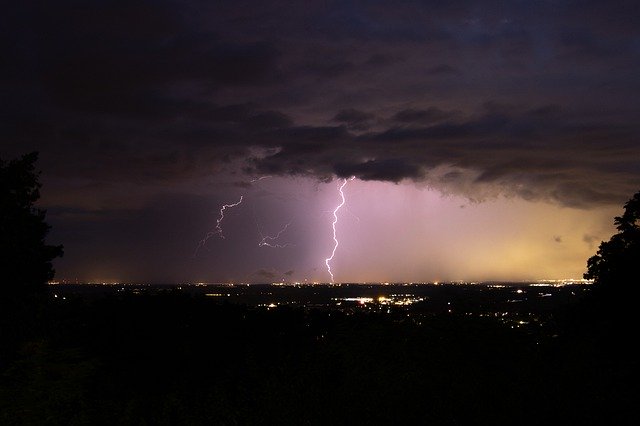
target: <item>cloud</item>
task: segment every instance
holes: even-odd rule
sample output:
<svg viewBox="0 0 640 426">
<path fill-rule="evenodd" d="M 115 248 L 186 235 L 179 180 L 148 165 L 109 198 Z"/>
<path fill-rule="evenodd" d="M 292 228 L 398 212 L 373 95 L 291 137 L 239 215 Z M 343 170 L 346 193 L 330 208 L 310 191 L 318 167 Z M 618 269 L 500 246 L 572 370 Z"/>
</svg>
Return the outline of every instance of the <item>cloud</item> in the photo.
<svg viewBox="0 0 640 426">
<path fill-rule="evenodd" d="M 291 277 L 295 272 L 295 270 L 288 270 L 284 273 L 272 268 L 267 269 L 260 269 L 254 272 L 251 276 L 255 279 L 265 282 L 273 282 L 282 280 L 286 277 Z"/>
<path fill-rule="evenodd" d="M 596 165 L 605 159 L 612 164 L 624 161 L 629 151 L 634 149 L 631 135 L 637 131 L 633 128 L 623 129 L 613 125 L 566 124 L 566 117 L 558 106 L 526 107 L 483 105 L 479 114 L 455 120 L 405 127 L 388 127 L 376 132 L 357 135 L 340 128 L 307 127 L 302 131 L 287 130 L 296 137 L 284 142 L 276 154 L 253 160 L 257 172 L 310 175 L 325 178 L 333 174 L 341 177 L 354 176 L 364 180 L 385 180 L 398 182 L 404 179 L 425 180 L 431 185 L 455 192 L 465 185 L 492 187 L 498 191 L 532 200 L 543 199 L 575 207 L 617 202 L 633 189 L 632 181 L 638 181 L 637 169 L 612 174 Z M 394 120 L 425 119 L 428 115 L 424 111 L 400 110 L 394 116 Z M 431 171 L 443 166 L 450 168 L 447 174 L 436 177 Z"/>
<path fill-rule="evenodd" d="M 340 110 L 334 117 L 332 121 L 345 124 L 349 128 L 357 131 L 368 130 L 371 126 L 375 118 L 373 114 L 353 109 Z"/>
<path fill-rule="evenodd" d="M 379 161 L 375 160 L 370 160 L 358 163 L 339 163 L 334 166 L 334 170 L 337 176 L 342 177 L 348 177 L 355 176 L 362 180 L 370 180 L 398 182 L 404 179 L 419 179 L 422 175 L 420 167 L 405 159 L 394 158 L 390 158 Z"/>
<path fill-rule="evenodd" d="M 260 269 L 256 271 L 252 274 L 252 275 L 258 278 L 263 279 L 268 281 L 272 281 L 278 278 L 280 274 L 276 271 L 272 269 Z"/>
<path fill-rule="evenodd" d="M 435 66 L 428 69 L 428 74 L 436 76 L 441 75 L 450 75 L 459 73 L 458 69 L 450 65 L 446 64 L 441 64 L 436 66 Z"/>
<path fill-rule="evenodd" d="M 590 247 L 588 248 L 592 248 L 601 241 L 601 238 L 595 235 L 588 234 L 584 234 L 582 240 Z"/>
<path fill-rule="evenodd" d="M 395 113 L 391 120 L 399 123 L 410 124 L 416 123 L 421 124 L 427 124 L 451 118 L 456 114 L 452 112 L 447 112 L 435 107 L 430 107 L 426 109 L 414 109 L 412 108 L 404 109 Z"/>
<path fill-rule="evenodd" d="M 345 3 L 329 9 L 318 2 L 303 5 L 251 2 L 243 9 L 223 1 L 215 7 L 189 2 L 135 0 L 77 4 L 69 1 L 43 3 L 30 9 L 16 4 L 5 12 L 11 42 L 3 42 L 2 93 L 0 128 L 4 156 L 18 155 L 26 150 L 40 150 L 45 179 L 75 183 L 77 188 L 111 188 L 126 185 L 184 191 L 184 182 L 225 172 L 311 177 L 322 181 L 354 175 L 363 180 L 414 181 L 479 201 L 499 194 L 580 207 L 624 202 L 640 186 L 640 129 L 637 123 L 640 61 L 636 10 L 630 2 L 607 6 L 589 1 L 578 8 L 564 2 L 531 4 L 468 1 L 455 6 L 441 2 L 410 2 L 392 7 L 382 4 L 357 7 Z"/>
</svg>

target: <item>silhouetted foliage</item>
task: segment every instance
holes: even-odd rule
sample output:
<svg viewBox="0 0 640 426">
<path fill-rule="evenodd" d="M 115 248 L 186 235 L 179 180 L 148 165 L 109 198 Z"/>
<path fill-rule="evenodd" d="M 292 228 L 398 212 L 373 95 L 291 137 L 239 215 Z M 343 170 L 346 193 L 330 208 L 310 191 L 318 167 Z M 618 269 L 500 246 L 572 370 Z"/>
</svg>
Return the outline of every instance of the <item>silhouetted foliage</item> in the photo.
<svg viewBox="0 0 640 426">
<path fill-rule="evenodd" d="M 59 286 L 55 291 L 60 296 L 51 303 L 47 337 L 29 341 L 0 378 L 0 424 L 177 425 L 243 424 L 312 425 L 343 424 L 513 425 L 578 424 L 635 424 L 637 391 L 634 380 L 638 359 L 622 339 L 611 339 L 611 328 L 586 326 L 582 319 L 575 319 L 575 330 L 570 333 L 559 320 L 567 308 L 577 302 L 587 289 L 575 286 L 543 291 L 525 289 L 529 297 L 521 303 L 511 303 L 515 288 L 437 287 L 428 299 L 409 307 L 374 310 L 361 306 L 345 311 L 333 304 L 318 309 L 286 304 L 270 309 L 210 297 L 148 288 L 138 293 L 107 286 L 95 287 L 103 296 L 89 293 L 84 286 L 69 287 Z M 504 321 L 504 310 L 521 309 L 526 323 Z M 452 312 L 438 308 L 448 302 L 457 309 Z M 284 294 L 289 290 L 280 288 L 275 294 Z M 327 288 L 308 288 L 310 293 Z M 539 297 L 549 291 L 553 297 Z"/>
<path fill-rule="evenodd" d="M 53 278 L 54 272 L 51 261 L 63 254 L 62 246 L 47 245 L 44 240 L 51 227 L 45 222 L 45 210 L 35 207 L 34 204 L 40 197 L 39 189 L 41 185 L 39 181 L 39 175 L 34 168 L 39 154 L 34 152 L 8 162 L 0 160 L 0 278 L 3 293 L 21 294 L 37 292 L 44 289 L 47 281 Z"/>
<path fill-rule="evenodd" d="M 638 278 L 640 259 L 640 227 L 638 222 L 640 218 L 640 192 L 637 192 L 624 206 L 624 215 L 615 218 L 614 222 L 619 232 L 611 237 L 609 241 L 600 244 L 597 254 L 588 259 L 587 265 L 588 271 L 583 275 L 587 279 L 593 279 L 595 285 L 602 289 L 614 290 L 637 291 L 637 285 L 629 285 L 629 281 Z"/>
</svg>

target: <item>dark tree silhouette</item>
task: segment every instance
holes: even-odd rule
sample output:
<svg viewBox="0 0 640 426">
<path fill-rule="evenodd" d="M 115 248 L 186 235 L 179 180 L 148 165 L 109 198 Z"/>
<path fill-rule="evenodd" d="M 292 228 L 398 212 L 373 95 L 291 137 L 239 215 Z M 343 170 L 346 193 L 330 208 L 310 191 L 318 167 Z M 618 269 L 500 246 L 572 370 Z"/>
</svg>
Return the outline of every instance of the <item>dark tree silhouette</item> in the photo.
<svg viewBox="0 0 640 426">
<path fill-rule="evenodd" d="M 619 232 L 611 237 L 609 241 L 601 243 L 596 255 L 587 260 L 587 271 L 583 277 L 587 279 L 593 279 L 596 286 L 603 290 L 621 290 L 638 292 L 638 283 L 630 281 L 637 281 L 640 274 L 640 192 L 637 192 L 624 206 L 624 214 L 619 217 L 615 217 L 614 222 Z"/>
<path fill-rule="evenodd" d="M 51 261 L 63 254 L 62 246 L 46 245 L 45 239 L 50 227 L 45 221 L 45 210 L 35 207 L 34 204 L 40 197 L 39 189 L 41 185 L 39 181 L 39 173 L 34 170 L 38 155 L 37 151 L 5 163 L 0 157 L 0 281 L 3 293 L 15 295 L 38 292 L 46 288 L 46 282 L 54 277 L 54 271 Z"/>
</svg>

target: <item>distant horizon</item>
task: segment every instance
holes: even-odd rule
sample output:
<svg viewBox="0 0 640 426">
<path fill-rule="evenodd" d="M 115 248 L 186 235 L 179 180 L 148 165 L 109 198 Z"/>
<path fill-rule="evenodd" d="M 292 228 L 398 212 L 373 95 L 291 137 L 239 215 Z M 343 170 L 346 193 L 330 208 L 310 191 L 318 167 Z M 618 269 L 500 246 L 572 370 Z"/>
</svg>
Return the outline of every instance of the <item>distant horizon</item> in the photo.
<svg viewBox="0 0 640 426">
<path fill-rule="evenodd" d="M 322 286 L 365 285 L 390 286 L 410 286 L 429 285 L 433 286 L 444 285 L 489 285 L 493 284 L 502 285 L 549 285 L 592 284 L 594 280 L 580 279 L 561 279 L 557 280 L 545 279 L 539 280 L 505 280 L 461 281 L 462 280 L 429 282 L 328 282 L 253 282 L 251 283 L 239 282 L 138 282 L 134 281 L 130 282 L 88 281 L 53 280 L 46 283 L 50 286 L 63 285 L 97 285 L 116 286 L 120 285 L 145 286 L 237 286 L 265 285 L 280 286 Z"/>
</svg>

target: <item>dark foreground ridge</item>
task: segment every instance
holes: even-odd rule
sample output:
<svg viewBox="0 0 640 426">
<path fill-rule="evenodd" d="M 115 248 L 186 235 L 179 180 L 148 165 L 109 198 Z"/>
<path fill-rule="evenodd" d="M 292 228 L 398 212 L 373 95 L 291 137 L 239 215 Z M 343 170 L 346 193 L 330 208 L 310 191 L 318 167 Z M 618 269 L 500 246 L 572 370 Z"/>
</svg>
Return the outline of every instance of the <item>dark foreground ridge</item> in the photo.
<svg viewBox="0 0 640 426">
<path fill-rule="evenodd" d="M 429 424 L 433 425 L 474 424 L 627 424 L 634 418 L 638 392 L 632 375 L 637 373 L 638 359 L 631 347 L 635 329 L 629 325 L 634 315 L 598 305 L 591 295 L 591 286 L 459 286 L 248 286 L 70 286 L 52 285 L 41 318 L 20 336 L 7 332 L 7 324 L 2 324 L 4 348 L 1 361 L 0 424 Z"/>
</svg>

